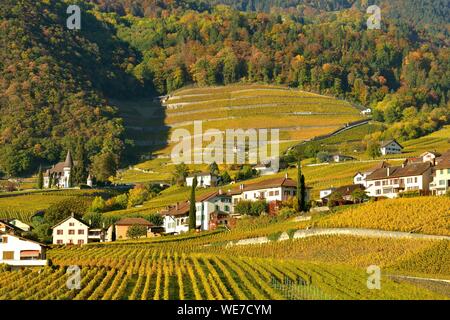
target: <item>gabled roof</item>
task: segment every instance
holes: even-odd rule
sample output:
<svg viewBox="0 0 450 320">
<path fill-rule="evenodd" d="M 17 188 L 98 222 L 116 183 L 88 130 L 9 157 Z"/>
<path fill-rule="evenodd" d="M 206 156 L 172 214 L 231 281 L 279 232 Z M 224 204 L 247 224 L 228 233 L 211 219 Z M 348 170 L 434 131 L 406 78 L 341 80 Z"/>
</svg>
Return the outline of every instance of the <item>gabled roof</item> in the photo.
<svg viewBox="0 0 450 320">
<path fill-rule="evenodd" d="M 404 148 L 397 140 L 393 139 L 385 141 L 382 141 L 380 146 L 381 148 L 385 147 L 390 144 L 392 143 L 396 143 L 398 145 L 403 149 Z"/>
<path fill-rule="evenodd" d="M 438 152 L 434 151 L 426 151 L 424 152 L 420 155 L 420 157 L 424 157 L 427 154 L 432 154 L 436 157 L 438 157 L 442 155 Z"/>
<path fill-rule="evenodd" d="M 359 174 L 364 174 L 369 175 L 375 171 L 379 169 L 388 167 L 391 165 L 388 162 L 384 161 L 380 162 L 378 164 L 371 168 L 365 171 L 361 171 L 356 173 L 355 176 Z"/>
<path fill-rule="evenodd" d="M 79 219 L 76 218 L 72 215 L 71 215 L 59 222 L 55 225 L 50 228 L 52 229 L 58 226 L 72 218 L 83 224 L 89 228 L 89 225 L 85 223 Z"/>
<path fill-rule="evenodd" d="M 122 218 L 122 219 L 115 223 L 115 225 L 122 226 L 123 226 L 142 225 L 152 227 L 150 226 L 155 226 L 147 220 L 143 218 Z"/>
<path fill-rule="evenodd" d="M 367 181 L 372 180 L 376 180 L 390 178 L 398 178 L 412 176 L 417 176 L 421 175 L 432 167 L 430 163 L 414 163 L 404 166 L 399 166 L 386 168 L 382 168 L 375 171 L 366 178 Z"/>
<path fill-rule="evenodd" d="M 2 219 L 0 219 L 0 223 L 4 224 L 5 225 L 9 228 L 17 231 L 23 232 L 23 230 L 16 226 L 10 223 L 6 220 Z"/>
</svg>

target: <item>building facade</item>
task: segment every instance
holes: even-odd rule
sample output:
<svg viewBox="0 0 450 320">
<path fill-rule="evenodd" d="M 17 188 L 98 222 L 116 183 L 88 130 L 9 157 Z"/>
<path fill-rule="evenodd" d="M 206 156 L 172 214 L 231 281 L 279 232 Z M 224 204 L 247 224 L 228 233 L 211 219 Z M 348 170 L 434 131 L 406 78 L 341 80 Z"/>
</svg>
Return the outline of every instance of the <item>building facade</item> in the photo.
<svg viewBox="0 0 450 320">
<path fill-rule="evenodd" d="M 202 187 L 204 188 L 216 186 L 217 184 L 218 177 L 215 175 L 208 173 L 199 173 L 197 174 L 188 176 L 186 179 L 186 185 L 188 186 L 192 186 L 195 175 L 197 178 L 197 187 Z"/>
<path fill-rule="evenodd" d="M 403 149 L 403 146 L 395 140 L 389 140 L 391 141 L 382 142 L 380 147 L 380 151 L 382 155 L 397 154 L 401 154 Z"/>
<path fill-rule="evenodd" d="M 442 161 L 434 168 L 433 173 L 433 180 L 430 185 L 430 189 L 433 195 L 445 195 L 450 189 L 450 158 Z"/>
<path fill-rule="evenodd" d="M 83 245 L 88 243 L 89 230 L 89 226 L 83 222 L 73 217 L 73 215 L 60 222 L 56 225 L 52 227 L 53 244 L 64 245 Z"/>
<path fill-rule="evenodd" d="M 0 264 L 4 263 L 13 266 L 44 266 L 47 264 L 46 253 L 46 246 L 42 244 L 11 234 L 0 233 Z"/>
</svg>

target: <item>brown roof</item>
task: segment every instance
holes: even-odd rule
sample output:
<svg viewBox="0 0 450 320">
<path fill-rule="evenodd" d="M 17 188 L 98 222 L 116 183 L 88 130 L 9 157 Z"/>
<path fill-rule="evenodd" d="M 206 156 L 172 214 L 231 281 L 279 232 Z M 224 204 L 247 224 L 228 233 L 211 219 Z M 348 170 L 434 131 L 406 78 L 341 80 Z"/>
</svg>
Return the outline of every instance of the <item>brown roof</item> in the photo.
<svg viewBox="0 0 450 320">
<path fill-rule="evenodd" d="M 60 225 L 65 222 L 71 218 L 75 218 L 74 219 L 88 227 L 90 226 L 81 220 L 77 218 L 72 215 L 70 215 L 53 226 L 50 228 L 52 229 Z"/>
<path fill-rule="evenodd" d="M 443 160 L 439 163 L 439 164 L 435 166 L 436 171 L 437 170 L 446 169 L 450 169 L 450 158 L 448 158 Z"/>
<path fill-rule="evenodd" d="M 122 218 L 122 219 L 115 223 L 115 225 L 124 226 L 138 225 L 151 226 L 155 226 L 147 220 L 143 218 Z"/>
<path fill-rule="evenodd" d="M 431 167 L 431 163 L 415 163 L 404 166 L 402 166 L 383 168 L 379 169 L 375 171 L 366 178 L 366 180 L 376 180 L 388 178 L 396 178 L 421 175 L 425 172 Z"/>
</svg>

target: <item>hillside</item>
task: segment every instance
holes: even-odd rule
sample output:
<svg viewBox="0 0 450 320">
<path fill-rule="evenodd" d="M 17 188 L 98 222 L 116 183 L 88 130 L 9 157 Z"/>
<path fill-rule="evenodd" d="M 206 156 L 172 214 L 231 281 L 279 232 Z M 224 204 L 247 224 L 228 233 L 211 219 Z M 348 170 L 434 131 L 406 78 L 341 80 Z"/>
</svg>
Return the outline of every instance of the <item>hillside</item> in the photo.
<svg viewBox="0 0 450 320">
<path fill-rule="evenodd" d="M 136 94 L 140 91 L 140 85 L 136 79 L 125 70 L 138 60 L 138 55 L 125 44 L 117 39 L 114 34 L 114 28 L 105 21 L 101 21 L 89 11 L 89 5 L 84 6 L 83 17 L 84 26 L 80 32 L 72 32 L 66 28 L 66 5 L 61 1 L 19 1 L 7 0 L 2 2 L 0 13 L 1 28 L 0 39 L 0 171 L 8 175 L 16 175 L 36 170 L 39 165 L 59 161 L 62 156 L 80 140 L 84 143 L 88 157 L 103 152 L 113 152 L 119 156 L 123 148 L 122 132 L 123 128 L 115 110 L 105 102 L 104 98 L 109 96 L 124 97 Z"/>
</svg>

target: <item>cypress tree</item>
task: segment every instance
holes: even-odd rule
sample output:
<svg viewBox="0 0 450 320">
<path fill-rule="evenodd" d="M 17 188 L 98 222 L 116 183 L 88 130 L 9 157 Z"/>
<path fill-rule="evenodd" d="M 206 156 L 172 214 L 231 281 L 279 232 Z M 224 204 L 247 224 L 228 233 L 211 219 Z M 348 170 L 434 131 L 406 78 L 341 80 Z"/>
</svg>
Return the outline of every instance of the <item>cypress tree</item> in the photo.
<svg viewBox="0 0 450 320">
<path fill-rule="evenodd" d="M 306 189 L 305 178 L 303 174 L 301 175 L 300 188 L 300 207 L 302 212 L 306 212 L 307 211 L 306 196 Z"/>
<path fill-rule="evenodd" d="M 43 175 L 42 168 L 40 165 L 38 175 L 37 185 L 38 189 L 43 189 Z"/>
<path fill-rule="evenodd" d="M 301 168 L 301 162 L 300 157 L 297 162 L 297 189 L 296 193 L 297 197 L 297 207 L 298 211 L 302 211 L 301 202 L 301 175 L 302 177 Z"/>
<path fill-rule="evenodd" d="M 52 187 L 53 183 L 53 173 L 49 173 L 49 181 L 48 188 L 50 189 Z"/>
<path fill-rule="evenodd" d="M 194 177 L 191 190 L 190 202 L 189 217 L 189 230 L 195 230 L 196 228 L 196 208 L 195 203 L 196 205 L 195 195 L 195 191 L 197 184 L 197 178 L 195 175 Z"/>
</svg>

